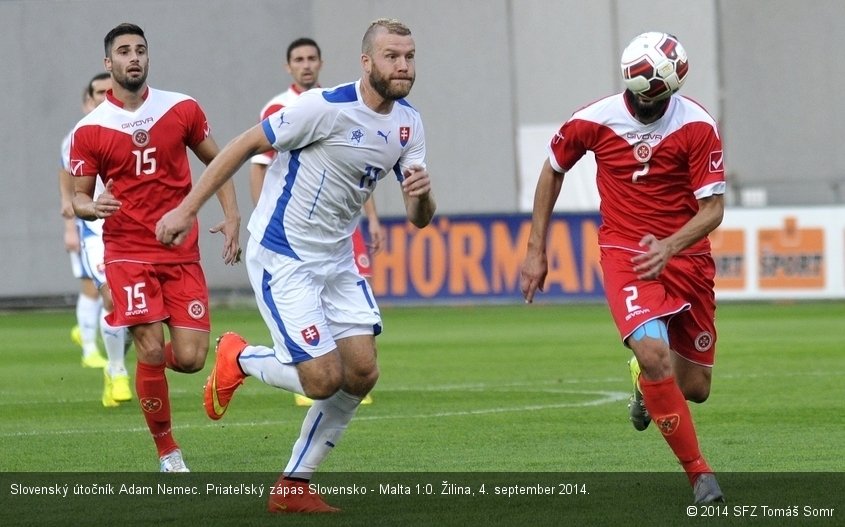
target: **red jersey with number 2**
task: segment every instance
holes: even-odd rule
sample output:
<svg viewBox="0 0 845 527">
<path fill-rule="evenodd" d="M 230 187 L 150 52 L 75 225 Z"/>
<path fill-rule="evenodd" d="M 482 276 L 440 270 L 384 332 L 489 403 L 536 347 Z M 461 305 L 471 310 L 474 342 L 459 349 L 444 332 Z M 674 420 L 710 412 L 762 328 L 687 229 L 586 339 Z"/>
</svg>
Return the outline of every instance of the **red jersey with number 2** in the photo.
<svg viewBox="0 0 845 527">
<path fill-rule="evenodd" d="M 646 125 L 635 119 L 624 95 L 620 93 L 597 101 L 576 112 L 560 129 L 552 139 L 549 146 L 551 167 L 560 173 L 566 172 L 588 151 L 594 152 L 597 165 L 597 184 L 601 200 L 600 209 L 603 220 L 599 233 L 599 245 L 609 247 L 618 247 L 640 252 L 639 242 L 643 236 L 650 233 L 662 240 L 677 231 L 698 212 L 698 199 L 725 192 L 725 184 L 722 145 L 714 119 L 696 102 L 678 95 L 672 96 L 665 114 L 654 123 Z M 709 253 L 709 240 L 705 237 L 684 251 L 685 254 Z"/>
<path fill-rule="evenodd" d="M 164 246 L 155 239 L 155 226 L 164 213 L 177 206 L 191 189 L 192 181 L 187 148 L 196 146 L 208 137 L 209 129 L 204 112 L 195 100 L 186 95 L 147 88 L 142 106 L 134 111 L 126 111 L 109 90 L 106 100 L 79 122 L 73 131 L 70 156 L 71 172 L 74 176 L 100 176 L 104 183 L 114 180 L 112 192 L 122 207 L 104 222 L 105 263 L 121 260 L 155 263 L 181 263 L 199 261 L 198 227 L 196 223 L 184 243 L 173 247 Z"/>
</svg>

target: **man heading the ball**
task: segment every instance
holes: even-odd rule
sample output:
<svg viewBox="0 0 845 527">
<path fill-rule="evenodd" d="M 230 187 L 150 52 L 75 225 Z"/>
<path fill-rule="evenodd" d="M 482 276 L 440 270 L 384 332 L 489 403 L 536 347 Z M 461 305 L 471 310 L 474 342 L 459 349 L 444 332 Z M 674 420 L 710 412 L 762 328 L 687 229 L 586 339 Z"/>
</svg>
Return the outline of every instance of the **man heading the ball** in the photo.
<svg viewBox="0 0 845 527">
<path fill-rule="evenodd" d="M 565 173 L 588 151 L 595 152 L 602 224 L 598 236 L 606 299 L 624 344 L 634 352 L 631 366 L 635 392 L 630 405 L 633 426 L 643 431 L 652 419 L 688 475 L 696 504 L 723 501 L 723 495 L 709 465 L 702 456 L 687 400 L 700 403 L 709 397 L 716 342 L 714 278 L 715 268 L 707 235 L 722 223 L 725 183 L 721 140 L 714 119 L 697 103 L 675 94 L 685 80 L 688 69 L 686 52 L 676 38 L 664 33 L 646 33 L 635 38 L 622 53 L 622 70 L 627 90 L 585 106 L 564 123 L 549 143 L 549 156 L 541 171 L 534 198 L 532 227 L 521 275 L 521 288 L 526 302 L 531 303 L 538 289 L 542 291 L 547 271 L 546 241 L 552 209 L 561 189 Z"/>
</svg>

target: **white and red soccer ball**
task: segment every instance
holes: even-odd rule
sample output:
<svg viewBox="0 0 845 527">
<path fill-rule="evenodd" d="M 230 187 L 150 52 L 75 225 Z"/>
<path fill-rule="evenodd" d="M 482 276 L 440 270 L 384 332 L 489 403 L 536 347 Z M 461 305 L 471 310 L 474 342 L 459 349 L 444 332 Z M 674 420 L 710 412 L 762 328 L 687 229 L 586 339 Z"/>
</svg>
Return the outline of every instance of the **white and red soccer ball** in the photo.
<svg viewBox="0 0 845 527">
<path fill-rule="evenodd" d="M 677 38 L 666 33 L 656 32 L 648 32 L 635 37 L 623 51 L 621 59 L 622 76 L 627 89 L 646 100 L 654 101 L 666 98 L 680 89 L 684 82 L 689 68 L 687 54 Z"/>
</svg>

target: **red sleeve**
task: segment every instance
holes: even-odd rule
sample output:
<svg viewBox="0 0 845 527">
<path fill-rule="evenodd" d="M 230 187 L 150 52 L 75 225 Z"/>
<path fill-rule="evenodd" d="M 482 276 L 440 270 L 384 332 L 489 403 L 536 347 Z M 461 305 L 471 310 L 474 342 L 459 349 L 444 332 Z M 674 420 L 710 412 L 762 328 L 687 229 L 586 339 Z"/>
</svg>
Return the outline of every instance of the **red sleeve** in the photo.
<svg viewBox="0 0 845 527">
<path fill-rule="evenodd" d="M 284 106 L 280 104 L 274 104 L 267 106 L 263 112 L 262 112 L 260 120 L 262 121 L 274 113 L 280 110 Z"/>
<path fill-rule="evenodd" d="M 695 122 L 688 124 L 684 132 L 688 134 L 687 143 L 689 150 L 689 165 L 691 184 L 693 189 L 697 190 L 712 184 L 725 181 L 724 170 L 723 149 L 720 137 L 715 129 L 711 124 L 703 122 Z"/>
<path fill-rule="evenodd" d="M 99 166 L 99 158 L 93 145 L 96 145 L 96 138 L 98 127 L 89 125 L 78 128 L 74 131 L 71 137 L 70 156 L 70 171 L 73 176 L 96 176 L 100 173 Z"/>
<path fill-rule="evenodd" d="M 551 164 L 556 171 L 563 172 L 568 171 L 590 149 L 591 139 L 595 134 L 595 124 L 578 119 L 565 122 L 552 139 L 549 146 Z"/>
<path fill-rule="evenodd" d="M 182 114 L 186 124 L 186 135 L 185 142 L 187 146 L 194 147 L 206 139 L 210 134 L 210 130 L 205 113 L 197 102 L 192 99 L 187 99 L 181 106 Z"/>
</svg>

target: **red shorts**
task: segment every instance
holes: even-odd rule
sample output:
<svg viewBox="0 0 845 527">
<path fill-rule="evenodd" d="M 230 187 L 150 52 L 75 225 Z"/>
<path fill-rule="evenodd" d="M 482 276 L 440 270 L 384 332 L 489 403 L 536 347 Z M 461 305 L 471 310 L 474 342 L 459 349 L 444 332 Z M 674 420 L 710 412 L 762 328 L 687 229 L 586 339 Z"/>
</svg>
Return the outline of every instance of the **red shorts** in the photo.
<svg viewBox="0 0 845 527">
<path fill-rule="evenodd" d="M 715 313 L 716 307 L 714 290 L 715 264 L 710 254 L 674 256 L 656 280 L 641 280 L 637 278 L 630 260 L 636 253 L 622 249 L 601 247 L 601 256 L 605 293 L 612 316 L 624 342 L 635 329 L 647 321 L 662 318 L 667 322 L 670 346 L 677 353 L 691 362 L 711 367 L 714 363 L 716 345 Z"/>
<path fill-rule="evenodd" d="M 210 321 L 208 305 L 208 291 L 202 267 L 198 262 L 179 264 L 153 264 L 137 262 L 118 261 L 106 263 L 106 278 L 112 294 L 115 309 L 109 316 L 108 323 L 115 326 L 134 326 L 153 322 L 166 321 L 169 326 L 210 332 Z"/>
<path fill-rule="evenodd" d="M 365 241 L 363 234 L 360 227 L 357 227 L 352 235 L 354 260 L 359 273 L 363 277 L 368 278 L 372 276 L 372 270 L 371 261 L 368 248 Z"/>
</svg>

